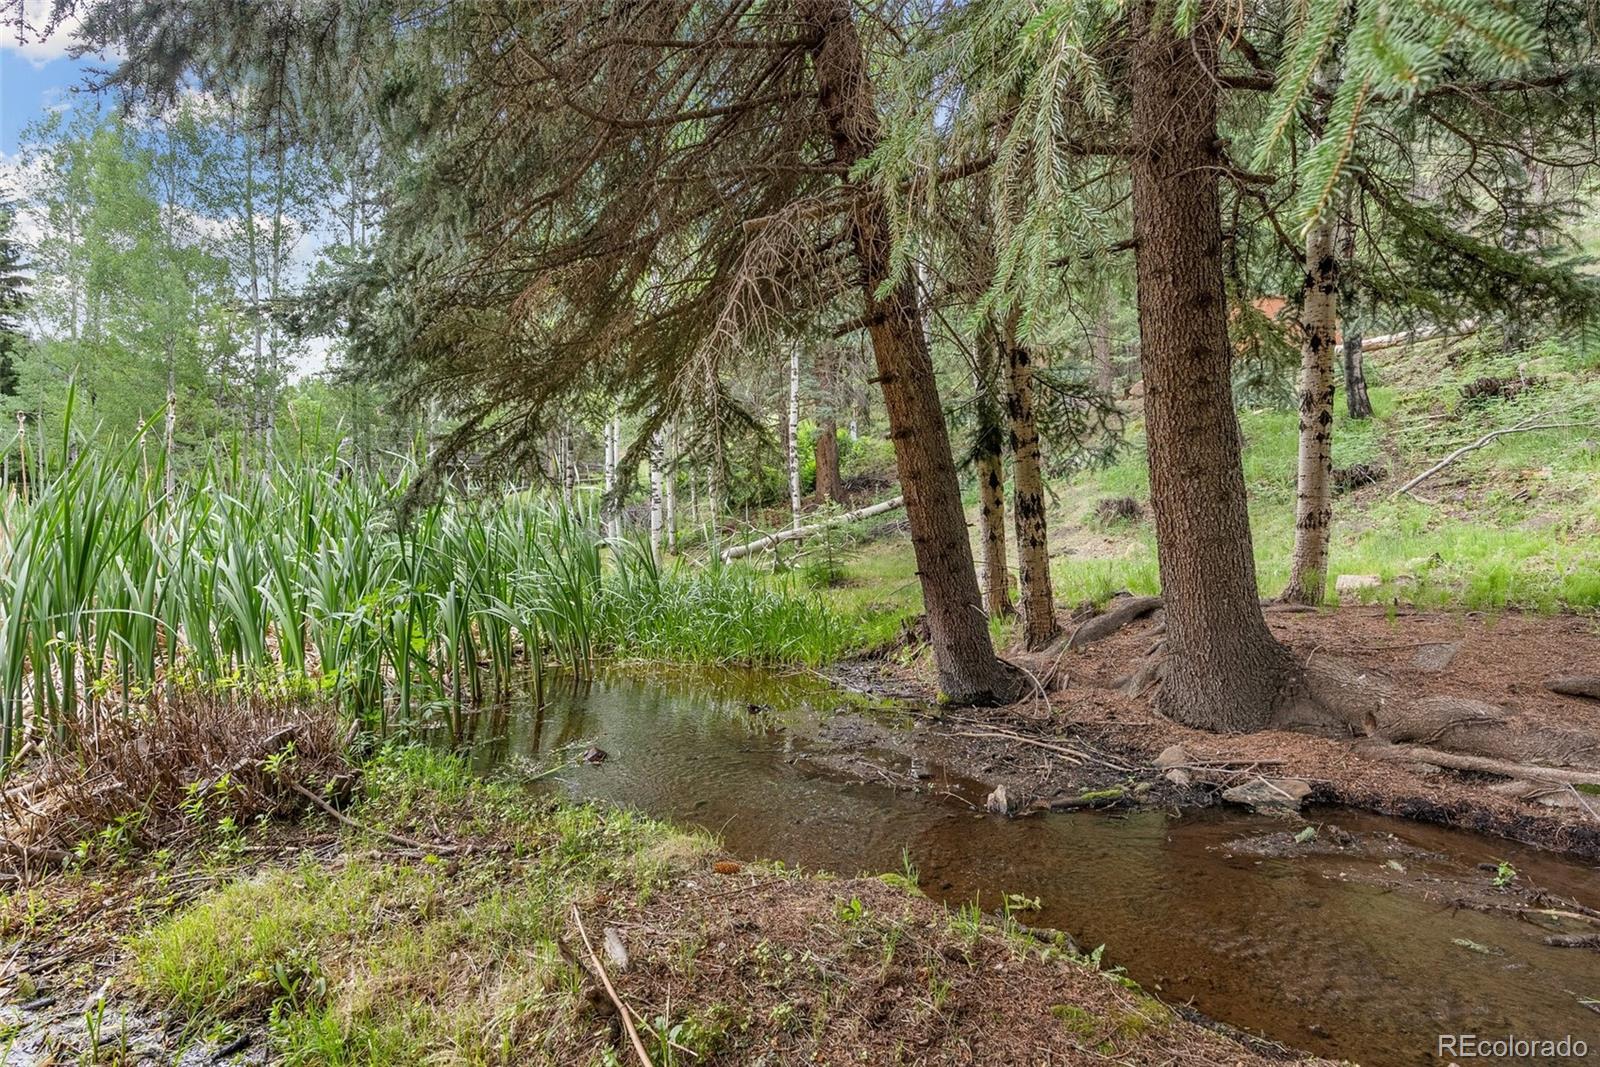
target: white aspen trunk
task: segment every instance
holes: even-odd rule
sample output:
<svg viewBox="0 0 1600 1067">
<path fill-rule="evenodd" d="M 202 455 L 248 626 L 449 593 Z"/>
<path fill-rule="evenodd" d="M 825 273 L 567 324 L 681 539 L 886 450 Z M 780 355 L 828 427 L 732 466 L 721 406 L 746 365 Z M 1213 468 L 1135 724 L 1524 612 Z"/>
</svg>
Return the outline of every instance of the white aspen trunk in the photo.
<svg viewBox="0 0 1600 1067">
<path fill-rule="evenodd" d="M 165 495 L 169 507 L 173 504 L 175 497 L 175 432 L 177 417 L 175 364 L 173 355 L 171 338 L 169 336 L 167 346 L 167 375 L 166 408 L 164 443 L 165 457 Z"/>
<path fill-rule="evenodd" d="M 791 525 L 796 528 L 800 527 L 801 509 L 800 468 L 798 445 L 799 415 L 800 355 L 798 342 L 791 348 L 789 370 L 789 398 L 787 428 L 787 447 L 791 516 Z"/>
<path fill-rule="evenodd" d="M 1013 477 L 1013 509 L 1018 565 L 1019 603 L 1024 644 L 1031 651 L 1047 645 L 1058 633 L 1048 553 L 1048 534 L 1042 466 L 1042 451 L 1035 421 L 1032 352 L 1017 338 L 1018 313 L 1014 308 L 1007 318 L 1002 339 L 1007 361 L 1007 404 Z"/>
<path fill-rule="evenodd" d="M 1334 385 L 1333 368 L 1338 341 L 1338 300 L 1340 265 L 1336 242 L 1336 213 L 1328 210 L 1306 230 L 1303 292 L 1301 304 L 1302 363 L 1298 393 L 1298 449 L 1295 540 L 1291 556 L 1291 574 L 1282 599 L 1291 603 L 1321 605 L 1325 595 L 1332 510 L 1331 497 L 1331 449 L 1333 430 Z M 1337 81 L 1330 61 L 1325 61 L 1315 77 L 1320 88 L 1332 89 Z M 1317 105 L 1325 113 L 1326 105 Z"/>
<path fill-rule="evenodd" d="M 676 552 L 678 547 L 677 488 L 676 462 L 677 456 L 675 431 L 670 429 L 664 435 L 665 468 L 662 473 L 663 489 L 663 518 L 666 542 L 671 551 Z"/>
<path fill-rule="evenodd" d="M 650 452 L 650 531 L 652 554 L 659 563 L 662 554 L 663 514 L 664 501 L 662 471 L 663 452 L 660 430 L 653 435 Z"/>
<path fill-rule="evenodd" d="M 247 255 L 250 262 L 250 281 L 251 323 L 253 353 L 252 372 L 252 402 L 248 420 L 249 436 L 254 437 L 261 429 L 265 371 L 265 342 L 262 315 L 261 292 L 261 269 L 256 221 L 254 172 L 254 152 L 248 142 L 245 146 L 245 186 L 243 210 L 245 225 Z"/>
<path fill-rule="evenodd" d="M 1299 435 L 1295 537 L 1286 601 L 1313 605 L 1322 603 L 1326 586 L 1331 515 L 1331 455 L 1334 391 L 1333 362 L 1337 344 L 1338 261 L 1334 248 L 1334 226 L 1331 218 L 1313 224 L 1306 236 L 1306 280 L 1301 312 L 1302 364 L 1299 388 Z"/>
<path fill-rule="evenodd" d="M 603 426 L 603 495 L 601 505 L 603 527 L 606 537 L 615 537 L 614 520 L 614 506 L 611 498 L 615 488 L 617 471 L 617 457 L 614 437 L 612 432 L 614 420 L 609 418 Z"/>
</svg>

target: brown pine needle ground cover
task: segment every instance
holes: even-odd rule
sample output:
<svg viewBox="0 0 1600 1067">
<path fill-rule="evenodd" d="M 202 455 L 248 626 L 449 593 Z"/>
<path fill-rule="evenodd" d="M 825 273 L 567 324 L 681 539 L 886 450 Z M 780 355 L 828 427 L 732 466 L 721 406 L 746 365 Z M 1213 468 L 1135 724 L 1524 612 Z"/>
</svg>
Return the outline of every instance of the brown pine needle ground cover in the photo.
<svg viewBox="0 0 1600 1067">
<path fill-rule="evenodd" d="M 102 1062 L 203 1062 L 228 1049 L 228 1062 L 598 1064 L 638 1062 L 618 1011 L 626 1011 L 652 1063 L 1087 1064 L 1105 1062 L 1262 1064 L 1295 1057 L 1202 1027 L 1073 951 L 1069 941 L 1031 935 L 1006 919 L 945 909 L 921 897 L 907 875 L 838 879 L 725 859 L 714 842 L 630 814 L 536 799 L 513 786 L 471 781 L 456 760 L 409 748 L 369 763 L 360 800 L 345 811 L 355 827 L 310 811 L 295 826 L 270 821 L 226 837 L 191 838 L 180 851 L 136 854 L 58 874 L 1 898 L 0 1049 L 70 1061 L 98 1040 Z M 398 848 L 401 837 L 439 848 Z"/>
</svg>

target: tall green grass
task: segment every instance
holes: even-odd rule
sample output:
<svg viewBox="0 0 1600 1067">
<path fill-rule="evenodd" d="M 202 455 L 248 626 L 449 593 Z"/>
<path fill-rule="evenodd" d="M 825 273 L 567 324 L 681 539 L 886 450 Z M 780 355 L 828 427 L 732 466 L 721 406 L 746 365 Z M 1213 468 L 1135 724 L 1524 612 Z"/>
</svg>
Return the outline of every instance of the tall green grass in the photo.
<svg viewBox="0 0 1600 1067">
<path fill-rule="evenodd" d="M 592 497 L 549 498 L 523 491 L 461 494 L 419 508 L 402 524 L 398 507 L 407 477 L 365 480 L 333 462 L 285 462 L 255 473 L 216 463 L 169 500 L 159 466 L 148 465 L 136 442 L 118 450 L 86 448 L 48 480 L 35 479 L 26 496 L 12 490 L 0 506 L 0 762 L 16 748 L 26 718 L 37 731 L 68 742 L 99 706 L 138 699 L 154 686 L 273 687 L 324 692 L 387 731 L 391 719 L 439 709 L 454 723 L 461 704 L 502 699 L 521 686 L 542 694 L 545 665 L 555 662 L 584 677 L 601 656 L 757 664 L 822 661 L 845 644 L 844 628 L 817 597 L 730 567 L 660 569 L 646 545 L 604 539 Z"/>
</svg>

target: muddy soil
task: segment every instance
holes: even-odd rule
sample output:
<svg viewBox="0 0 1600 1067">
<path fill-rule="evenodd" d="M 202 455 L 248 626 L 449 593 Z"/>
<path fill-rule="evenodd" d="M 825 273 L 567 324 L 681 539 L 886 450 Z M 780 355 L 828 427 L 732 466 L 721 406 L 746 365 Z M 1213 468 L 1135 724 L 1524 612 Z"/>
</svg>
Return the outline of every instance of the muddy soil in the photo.
<svg viewBox="0 0 1600 1067">
<path fill-rule="evenodd" d="M 1045 686 L 1009 708 L 947 716 L 942 738 L 933 743 L 941 759 L 975 778 L 1006 782 L 1022 810 L 1038 798 L 1106 788 L 1111 780 L 1133 778 L 1149 784 L 1144 802 L 1185 806 L 1216 803 L 1222 789 L 1263 777 L 1302 779 L 1312 786 L 1308 802 L 1340 805 L 1493 835 L 1587 859 L 1600 859 L 1600 797 L 1569 789 L 1561 807 L 1507 793 L 1506 777 L 1377 758 L 1361 742 L 1275 730 L 1246 735 L 1216 735 L 1180 726 L 1154 712 L 1148 692 L 1129 696 L 1125 683 L 1164 633 L 1159 611 L 1083 648 L 1055 650 L 1044 656 L 1007 653 Z M 1502 710 L 1509 731 L 1523 735 L 1547 734 L 1600 740 L 1600 700 L 1552 692 L 1545 683 L 1556 676 L 1600 675 L 1600 620 L 1572 616 L 1423 612 L 1381 607 L 1352 607 L 1321 611 L 1267 610 L 1271 630 L 1304 662 L 1332 656 L 1380 673 L 1409 698 L 1445 697 L 1487 702 Z M 927 657 L 902 655 L 892 658 L 855 660 L 835 668 L 834 681 L 857 691 L 928 702 L 934 696 Z M 1155 764 L 1158 755 L 1176 745 L 1184 749 L 1187 784 L 1174 786 Z M 1052 757 L 1045 744 L 1064 745 L 1092 755 L 1075 765 Z M 970 737 L 984 729 L 1006 736 Z"/>
</svg>

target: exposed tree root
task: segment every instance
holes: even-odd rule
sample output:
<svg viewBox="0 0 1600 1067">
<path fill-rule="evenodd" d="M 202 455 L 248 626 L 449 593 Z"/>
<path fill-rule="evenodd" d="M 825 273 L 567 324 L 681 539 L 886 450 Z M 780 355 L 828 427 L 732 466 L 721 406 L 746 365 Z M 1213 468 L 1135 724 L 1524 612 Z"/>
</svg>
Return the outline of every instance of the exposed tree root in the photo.
<svg viewBox="0 0 1600 1067">
<path fill-rule="evenodd" d="M 1106 611 L 1083 622 L 1074 629 L 1066 641 L 1066 648 L 1072 650 L 1081 649 L 1091 643 L 1108 637 L 1130 623 L 1151 614 L 1162 606 L 1162 598 L 1158 596 L 1121 597 L 1113 601 Z"/>
</svg>

